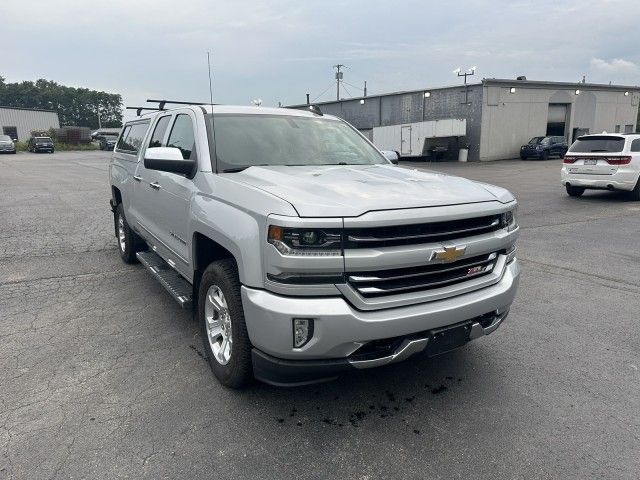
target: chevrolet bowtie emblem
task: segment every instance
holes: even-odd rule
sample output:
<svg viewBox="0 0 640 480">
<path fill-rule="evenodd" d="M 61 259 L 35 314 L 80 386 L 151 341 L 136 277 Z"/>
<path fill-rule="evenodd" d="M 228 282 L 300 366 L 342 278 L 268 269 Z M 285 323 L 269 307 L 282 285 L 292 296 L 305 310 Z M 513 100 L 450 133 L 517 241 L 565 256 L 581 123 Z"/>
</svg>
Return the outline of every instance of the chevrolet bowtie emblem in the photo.
<svg viewBox="0 0 640 480">
<path fill-rule="evenodd" d="M 455 246 L 451 247 L 445 247 L 441 250 L 437 250 L 432 253 L 430 260 L 439 260 L 446 263 L 454 262 L 458 259 L 464 254 L 466 250 L 466 246 L 460 247 Z"/>
</svg>

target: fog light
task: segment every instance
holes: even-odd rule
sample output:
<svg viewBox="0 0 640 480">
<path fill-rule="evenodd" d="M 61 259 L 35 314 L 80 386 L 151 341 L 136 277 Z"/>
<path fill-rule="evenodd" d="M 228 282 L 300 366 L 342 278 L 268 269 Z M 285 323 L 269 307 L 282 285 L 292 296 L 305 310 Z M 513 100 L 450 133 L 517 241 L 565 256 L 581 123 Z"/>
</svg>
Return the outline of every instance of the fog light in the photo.
<svg viewBox="0 0 640 480">
<path fill-rule="evenodd" d="M 313 319 L 305 318 L 293 318 L 293 344 L 294 348 L 299 348 L 305 345 L 312 338 L 313 334 L 314 324 Z"/>
</svg>

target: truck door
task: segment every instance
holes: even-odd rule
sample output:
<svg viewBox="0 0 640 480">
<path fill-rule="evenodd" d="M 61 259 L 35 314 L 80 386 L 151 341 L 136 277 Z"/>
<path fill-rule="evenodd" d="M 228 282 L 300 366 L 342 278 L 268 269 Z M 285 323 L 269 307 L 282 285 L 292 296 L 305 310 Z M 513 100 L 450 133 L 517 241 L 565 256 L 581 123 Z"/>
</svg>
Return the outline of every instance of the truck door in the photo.
<svg viewBox="0 0 640 480">
<path fill-rule="evenodd" d="M 146 145 L 139 145 L 138 147 L 142 152 L 135 172 L 133 185 L 134 195 L 133 208 L 135 209 L 137 224 L 142 234 L 152 246 L 156 246 L 160 239 L 158 233 L 160 231 L 159 220 L 159 216 L 157 210 L 157 205 L 159 189 L 159 171 L 148 169 L 144 166 L 144 153 L 149 146 L 161 146 L 165 136 L 167 127 L 172 115 L 166 115 L 158 118 L 152 128 L 153 132 L 149 140 Z"/>
<path fill-rule="evenodd" d="M 143 189 L 145 182 L 148 188 L 143 194 L 147 221 L 152 229 L 151 233 L 157 242 L 154 246 L 157 252 L 171 265 L 188 278 L 190 278 L 189 260 L 190 256 L 189 246 L 191 243 L 188 237 L 189 215 L 189 207 L 192 193 L 194 188 L 192 180 L 181 174 L 148 169 L 142 165 L 144 172 Z M 172 114 L 159 118 L 149 144 L 150 147 L 166 146 L 180 149 L 184 158 L 197 159 L 197 153 L 195 145 L 195 122 L 191 112 Z"/>
<path fill-rule="evenodd" d="M 159 172 L 160 193 L 159 198 L 159 207 L 163 213 L 160 221 L 164 236 L 163 240 L 178 257 L 177 269 L 188 274 L 189 259 L 191 255 L 190 249 L 191 242 L 188 237 L 189 227 L 190 202 L 194 187 L 192 179 L 180 174 L 168 172 Z M 184 159 L 198 159 L 195 138 L 195 119 L 191 112 L 176 114 L 172 121 L 166 141 L 166 146 L 180 149 Z"/>
</svg>

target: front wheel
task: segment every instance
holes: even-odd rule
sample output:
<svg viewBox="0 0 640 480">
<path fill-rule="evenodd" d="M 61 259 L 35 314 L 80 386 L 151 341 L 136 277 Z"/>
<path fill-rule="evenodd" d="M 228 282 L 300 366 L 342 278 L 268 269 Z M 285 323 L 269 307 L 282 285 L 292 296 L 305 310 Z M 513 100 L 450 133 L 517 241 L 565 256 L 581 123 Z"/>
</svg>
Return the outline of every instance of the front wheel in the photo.
<svg viewBox="0 0 640 480">
<path fill-rule="evenodd" d="M 568 195 L 572 197 L 579 197 L 584 193 L 585 189 L 586 188 L 567 185 L 566 186 L 566 190 Z"/>
<path fill-rule="evenodd" d="M 211 263 L 204 272 L 200 282 L 198 294 L 198 317 L 201 327 L 201 333 L 208 363 L 217 379 L 224 385 L 231 388 L 240 388 L 248 384 L 252 378 L 251 346 L 247 332 L 241 298 L 241 287 L 236 264 L 233 259 L 226 259 Z"/>
<path fill-rule="evenodd" d="M 548 160 L 549 156 L 549 152 L 545 150 L 544 152 L 543 150 L 542 157 L 541 155 L 542 160 Z"/>
</svg>

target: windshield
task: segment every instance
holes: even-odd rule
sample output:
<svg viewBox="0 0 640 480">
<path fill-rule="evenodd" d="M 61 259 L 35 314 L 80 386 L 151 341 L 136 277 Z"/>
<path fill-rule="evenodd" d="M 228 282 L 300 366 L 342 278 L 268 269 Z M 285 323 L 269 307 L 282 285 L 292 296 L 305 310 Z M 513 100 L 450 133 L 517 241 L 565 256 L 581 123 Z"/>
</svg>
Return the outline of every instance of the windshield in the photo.
<svg viewBox="0 0 640 480">
<path fill-rule="evenodd" d="M 538 144 L 542 142 L 542 140 L 546 137 L 533 137 L 529 142 L 529 144 Z"/>
<path fill-rule="evenodd" d="M 569 149 L 569 152 L 578 153 L 594 153 L 598 152 L 615 153 L 621 152 L 624 146 L 625 140 L 624 138 L 613 136 L 592 136 L 588 137 L 582 137 L 576 140 Z"/>
<path fill-rule="evenodd" d="M 11 141 L 11 138 L 7 135 L 0 135 L 0 141 Z"/>
<path fill-rule="evenodd" d="M 352 128 L 342 121 L 317 117 L 303 117 L 259 114 L 255 115 L 217 114 L 214 120 L 215 146 L 219 172 L 234 171 L 257 165 L 265 166 L 278 165 L 294 166 L 305 165 L 357 165 L 388 164 L 387 160 Z"/>
</svg>

